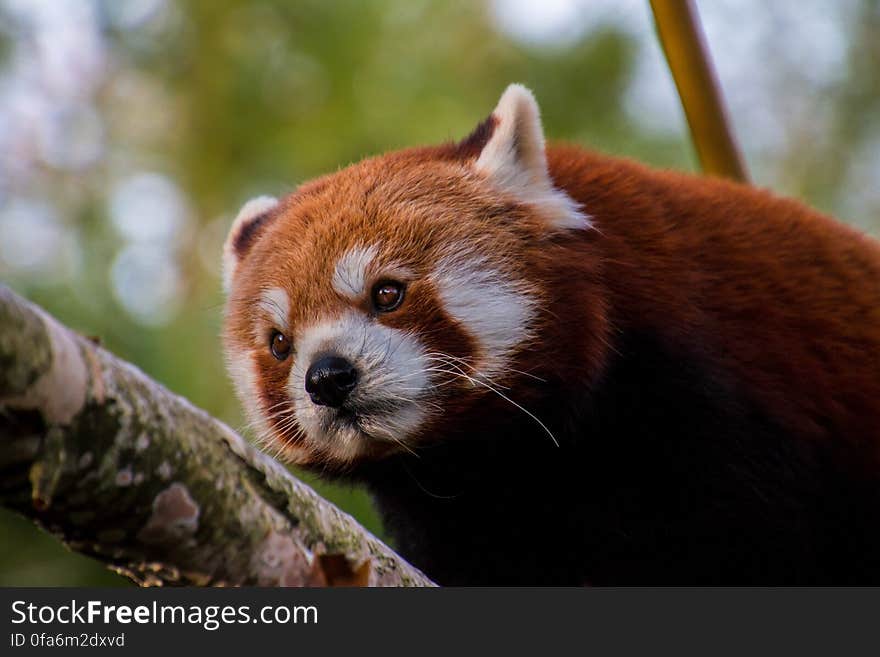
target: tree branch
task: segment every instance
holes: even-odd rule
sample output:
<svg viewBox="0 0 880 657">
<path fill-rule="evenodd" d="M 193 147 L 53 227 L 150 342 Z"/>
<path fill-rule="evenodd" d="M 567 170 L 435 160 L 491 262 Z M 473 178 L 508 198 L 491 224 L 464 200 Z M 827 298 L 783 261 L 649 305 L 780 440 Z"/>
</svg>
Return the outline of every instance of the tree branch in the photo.
<svg viewBox="0 0 880 657">
<path fill-rule="evenodd" d="M 0 503 L 35 520 L 71 548 L 98 559 L 141 584 L 250 585 L 302 585 L 367 584 L 377 586 L 431 586 L 431 582 L 348 516 L 290 475 L 286 469 L 251 446 L 231 429 L 160 385 L 135 368 L 58 323 L 40 309 L 0 285 Z"/>
</svg>

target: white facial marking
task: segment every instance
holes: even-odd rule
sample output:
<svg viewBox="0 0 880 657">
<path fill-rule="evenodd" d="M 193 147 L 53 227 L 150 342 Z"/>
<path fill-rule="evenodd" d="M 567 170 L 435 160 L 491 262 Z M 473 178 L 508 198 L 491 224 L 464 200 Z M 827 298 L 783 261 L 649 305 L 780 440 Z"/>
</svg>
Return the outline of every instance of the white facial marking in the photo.
<svg viewBox="0 0 880 657">
<path fill-rule="evenodd" d="M 483 149 L 475 165 L 476 169 L 484 173 L 495 185 L 521 202 L 529 204 L 547 218 L 550 227 L 557 229 L 584 229 L 590 227 L 590 217 L 581 211 L 581 207 L 566 192 L 555 187 L 550 177 L 545 150 L 545 144 L 538 106 L 531 92 L 520 84 L 511 84 L 505 91 L 493 113 L 497 123 L 491 137 Z"/>
<path fill-rule="evenodd" d="M 258 403 L 257 373 L 256 366 L 248 352 L 230 352 L 226 353 L 227 369 L 235 389 L 243 406 L 248 420 L 259 435 L 264 437 L 268 435 L 268 428 Z"/>
<path fill-rule="evenodd" d="M 368 271 L 377 251 L 375 246 L 357 247 L 348 251 L 340 257 L 336 264 L 332 283 L 335 290 L 341 295 L 352 300 L 356 300 L 364 294 Z"/>
<path fill-rule="evenodd" d="M 327 321 L 308 328 L 296 341 L 296 359 L 288 381 L 288 390 L 293 403 L 297 420 L 307 437 L 342 461 L 351 460 L 364 450 L 370 439 L 404 443 L 421 426 L 428 414 L 421 400 L 430 384 L 427 371 L 428 363 L 424 349 L 413 334 L 385 326 L 356 311 L 349 311 L 337 320 Z M 358 369 L 358 382 L 346 403 L 356 416 L 356 420 L 340 420 L 337 410 L 314 404 L 305 390 L 305 376 L 310 365 L 323 354 L 332 354 L 348 359 Z"/>
<path fill-rule="evenodd" d="M 277 199 L 269 196 L 261 196 L 250 200 L 242 207 L 233 222 L 224 246 L 223 252 L 222 271 L 224 291 L 229 293 L 239 258 L 234 247 L 235 241 L 243 227 L 259 216 L 269 211 L 279 204 Z"/>
<path fill-rule="evenodd" d="M 271 320 L 275 329 L 286 333 L 289 329 L 288 322 L 290 307 L 289 299 L 286 291 L 280 288 L 270 288 L 263 291 L 260 297 L 259 305 Z M 259 340 L 262 334 L 259 328 L 257 339 Z"/>
<path fill-rule="evenodd" d="M 483 258 L 458 256 L 442 260 L 432 275 L 432 279 L 447 313 L 462 324 L 480 347 L 480 356 L 474 368 L 482 376 L 490 379 L 503 372 L 511 354 L 515 349 L 533 337 L 530 328 L 530 322 L 534 315 L 533 303 L 527 289 L 492 269 Z"/>
</svg>

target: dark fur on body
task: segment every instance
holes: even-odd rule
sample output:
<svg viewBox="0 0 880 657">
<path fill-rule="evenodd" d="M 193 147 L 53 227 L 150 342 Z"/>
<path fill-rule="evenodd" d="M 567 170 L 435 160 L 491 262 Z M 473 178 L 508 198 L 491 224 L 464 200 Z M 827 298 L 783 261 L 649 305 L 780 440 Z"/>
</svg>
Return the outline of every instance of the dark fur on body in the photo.
<svg viewBox="0 0 880 657">
<path fill-rule="evenodd" d="M 809 444 L 787 435 L 737 394 L 733 386 L 701 368 L 700 363 L 669 356 L 651 339 L 632 337 L 622 347 L 596 393 L 558 391 L 559 397 L 541 411 L 562 445 L 555 448 L 548 436 L 512 412 L 501 425 L 475 425 L 470 436 L 450 439 L 413 457 L 403 454 L 365 468 L 358 474 L 374 495 L 400 553 L 442 584 L 549 584 L 803 584 L 880 582 L 880 524 L 875 521 L 880 483 L 874 475 L 858 480 L 831 467 L 826 445 Z"/>
</svg>

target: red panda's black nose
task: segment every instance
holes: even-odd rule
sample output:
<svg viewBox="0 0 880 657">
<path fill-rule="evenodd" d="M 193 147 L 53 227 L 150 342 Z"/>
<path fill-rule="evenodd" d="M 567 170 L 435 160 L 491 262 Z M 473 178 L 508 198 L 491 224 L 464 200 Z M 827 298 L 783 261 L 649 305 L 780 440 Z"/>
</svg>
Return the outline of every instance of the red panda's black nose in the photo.
<svg viewBox="0 0 880 657">
<path fill-rule="evenodd" d="M 337 356 L 323 356 L 317 360 L 309 367 L 305 377 L 305 389 L 309 394 L 313 403 L 336 408 L 340 407 L 356 385 L 358 376 L 357 370 L 352 363 L 345 359 Z"/>
</svg>

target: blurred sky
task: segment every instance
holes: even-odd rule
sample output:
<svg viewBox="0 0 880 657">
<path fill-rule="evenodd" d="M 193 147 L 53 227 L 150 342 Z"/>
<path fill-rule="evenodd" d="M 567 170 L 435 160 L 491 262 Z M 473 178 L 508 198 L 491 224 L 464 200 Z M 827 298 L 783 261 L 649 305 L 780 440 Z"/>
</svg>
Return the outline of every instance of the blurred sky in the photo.
<svg viewBox="0 0 880 657">
<path fill-rule="evenodd" d="M 541 103 L 548 135 L 669 167 L 696 169 L 678 100 L 655 36 L 646 0 L 509 0 L 428 2 L 424 0 L 323 1 L 0 0 L 0 279 L 86 334 L 101 336 L 107 346 L 204 408 L 241 429 L 241 416 L 223 372 L 218 334 L 220 322 L 219 251 L 227 226 L 241 203 L 254 194 L 283 194 L 305 179 L 385 149 L 460 137 L 489 112 L 508 81 L 531 85 Z M 875 0 L 804 0 L 770 3 L 753 0 L 697 2 L 738 136 L 756 184 L 800 198 L 878 236 L 880 230 L 880 4 Z M 69 556 L 17 519 L 0 515 L 0 584 L 108 582 L 84 560 Z M 368 502 L 360 492 L 318 488 L 381 533 Z"/>
</svg>

